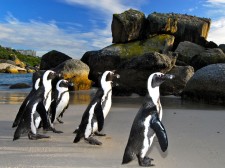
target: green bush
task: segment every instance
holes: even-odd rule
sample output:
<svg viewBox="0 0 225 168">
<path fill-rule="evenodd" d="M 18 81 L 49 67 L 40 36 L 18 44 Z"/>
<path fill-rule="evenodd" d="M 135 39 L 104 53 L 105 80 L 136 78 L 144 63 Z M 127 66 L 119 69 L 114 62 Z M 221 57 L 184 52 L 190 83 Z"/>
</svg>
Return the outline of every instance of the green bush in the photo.
<svg viewBox="0 0 225 168">
<path fill-rule="evenodd" d="M 18 60 L 19 59 L 27 65 L 31 66 L 35 66 L 38 65 L 39 67 L 41 60 L 41 58 L 36 56 L 24 55 L 14 49 L 4 47 L 0 46 L 0 59 L 11 60 L 12 58 L 11 56 L 12 54 L 17 56 Z"/>
</svg>

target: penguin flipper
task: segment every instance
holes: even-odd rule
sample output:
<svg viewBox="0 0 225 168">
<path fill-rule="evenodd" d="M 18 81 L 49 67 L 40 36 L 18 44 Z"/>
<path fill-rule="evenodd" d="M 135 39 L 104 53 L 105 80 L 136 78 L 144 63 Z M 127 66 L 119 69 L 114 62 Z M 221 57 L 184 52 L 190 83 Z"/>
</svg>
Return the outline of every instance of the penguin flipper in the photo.
<svg viewBox="0 0 225 168">
<path fill-rule="evenodd" d="M 51 123 L 53 123 L 55 120 L 56 112 L 56 108 L 53 107 L 56 107 L 56 102 L 54 99 L 50 106 L 51 119 Z"/>
<path fill-rule="evenodd" d="M 27 103 L 28 105 L 29 99 L 30 96 L 28 95 L 23 102 L 20 107 L 15 119 L 13 123 L 12 128 L 17 127 L 18 126 L 21 119 L 25 110 Z"/>
<path fill-rule="evenodd" d="M 166 131 L 163 125 L 159 119 L 158 116 L 157 112 L 153 114 L 152 115 L 152 119 L 150 121 L 150 126 L 154 131 L 155 132 L 157 137 L 162 151 L 165 152 L 167 150 L 168 146 L 168 140 Z"/>
<path fill-rule="evenodd" d="M 46 110 L 43 103 L 39 103 L 37 106 L 37 111 L 39 114 L 43 122 L 43 128 L 46 129 L 50 128 L 49 118 Z"/>
<path fill-rule="evenodd" d="M 95 107 L 94 112 L 95 113 L 98 125 L 98 129 L 99 133 L 103 128 L 104 124 L 104 119 L 102 107 L 100 102 L 98 102 Z"/>
</svg>

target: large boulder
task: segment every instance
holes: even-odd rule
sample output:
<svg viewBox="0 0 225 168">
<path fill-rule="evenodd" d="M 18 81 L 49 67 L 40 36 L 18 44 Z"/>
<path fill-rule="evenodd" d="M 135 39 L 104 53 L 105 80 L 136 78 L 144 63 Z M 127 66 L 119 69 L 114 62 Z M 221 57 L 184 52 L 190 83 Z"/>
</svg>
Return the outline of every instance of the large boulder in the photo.
<svg viewBox="0 0 225 168">
<path fill-rule="evenodd" d="M 169 80 L 163 83 L 160 87 L 160 93 L 163 95 L 175 95 L 179 96 L 183 91 L 186 86 L 187 83 L 194 74 L 194 68 L 190 66 L 175 66 L 168 72 L 166 73 L 175 75 L 175 78 L 171 80 Z"/>
<path fill-rule="evenodd" d="M 188 41 L 183 41 L 185 42 L 180 42 L 176 50 L 175 51 L 177 54 L 178 52 L 178 60 L 190 65 L 190 63 L 193 57 L 200 54 L 201 53 L 205 50 L 205 48 L 199 45 Z"/>
<path fill-rule="evenodd" d="M 164 35 L 157 35 L 152 37 L 145 40 L 140 41 L 136 41 L 123 44 L 114 44 L 107 47 L 103 48 L 103 51 L 111 52 L 115 54 L 116 55 L 120 56 L 120 58 L 125 59 L 131 58 L 153 52 L 166 53 L 173 47 L 174 37 L 175 36 L 168 35 L 162 34 Z"/>
<path fill-rule="evenodd" d="M 197 55 L 191 59 L 190 65 L 194 67 L 195 70 L 197 70 L 205 66 L 212 64 L 221 63 L 225 63 L 225 53 L 223 53 L 223 51 L 219 48 L 215 48 L 211 49 L 208 49 L 202 52 L 198 55 Z"/>
<path fill-rule="evenodd" d="M 195 72 L 195 73 L 192 77 L 188 82 L 183 92 L 182 97 L 185 99 L 190 99 L 196 101 L 204 101 L 208 103 L 214 103 L 218 104 L 223 103 L 225 102 L 225 88 L 224 90 L 225 82 L 224 74 L 225 70 L 225 64 L 213 64 L 202 68 Z"/>
<path fill-rule="evenodd" d="M 88 65 L 90 69 L 89 75 L 89 79 L 97 83 L 98 78 L 99 76 L 99 72 L 103 72 L 107 70 L 113 70 L 118 68 L 116 67 L 120 64 L 120 60 L 121 60 L 118 54 L 114 52 L 112 52 L 105 50 L 100 50 L 98 51 L 89 51 L 85 53 L 81 59 L 81 61 Z"/>
<path fill-rule="evenodd" d="M 15 61 L 16 66 L 18 66 L 22 68 L 25 68 L 26 66 L 26 64 L 19 59 L 15 54 L 11 54 L 10 57 L 12 58 L 10 58 L 14 63 Z"/>
<path fill-rule="evenodd" d="M 143 35 L 143 32 L 146 20 L 144 13 L 140 12 L 136 10 L 131 9 L 119 14 L 113 14 L 113 18 L 111 27 L 112 31 L 113 44 L 114 43 L 122 43 L 131 41 L 135 40 L 139 40 Z"/>
<path fill-rule="evenodd" d="M 67 60 L 72 59 L 72 58 L 65 54 L 55 50 L 53 50 L 47 53 L 42 56 L 40 66 L 40 70 L 46 70 L 54 68 L 63 62 Z"/>
<path fill-rule="evenodd" d="M 155 13 L 150 14 L 147 18 L 149 22 L 148 28 L 147 32 L 151 35 L 152 34 L 160 34 L 164 33 L 171 34 L 175 36 L 175 46 L 176 46 L 182 41 L 190 41 L 201 45 L 206 43 L 206 38 L 207 38 L 210 27 L 211 21 L 210 19 L 197 17 L 184 14 L 166 13 L 168 14 L 153 12 Z"/>
<path fill-rule="evenodd" d="M 24 68 L 23 68 L 7 63 L 0 63 L 0 72 L 11 73 L 25 73 L 28 71 Z"/>
<path fill-rule="evenodd" d="M 73 82 L 74 86 L 73 90 L 87 90 L 91 88 L 91 82 L 88 78 L 89 71 L 89 67 L 86 64 L 79 60 L 74 59 L 70 59 L 65 61 L 53 69 L 55 72 L 60 73 L 63 75 L 64 79 L 66 79 L 72 82 Z"/>
<path fill-rule="evenodd" d="M 153 53 L 148 53 L 138 57 L 133 58 L 121 63 L 117 70 L 117 73 L 120 74 L 120 78 L 118 80 L 119 86 L 114 88 L 113 93 L 115 95 L 127 96 L 133 94 L 131 93 L 136 93 L 142 96 L 144 96 L 147 92 L 147 80 L 150 75 L 151 74 L 155 72 L 161 72 L 165 73 L 171 70 L 174 65 L 176 61 L 176 55 L 166 55 L 155 52 Z"/>
</svg>

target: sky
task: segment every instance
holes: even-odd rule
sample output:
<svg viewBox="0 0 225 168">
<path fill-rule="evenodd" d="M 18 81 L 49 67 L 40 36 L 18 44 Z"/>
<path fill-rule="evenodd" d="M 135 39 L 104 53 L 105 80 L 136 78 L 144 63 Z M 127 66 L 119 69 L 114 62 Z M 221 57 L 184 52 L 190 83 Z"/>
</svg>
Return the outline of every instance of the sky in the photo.
<svg viewBox="0 0 225 168">
<path fill-rule="evenodd" d="M 210 31 L 207 40 L 209 41 L 213 41 L 218 44 L 225 44 L 225 0 L 175 0 L 171 1 L 167 0 L 31 0 L 0 0 L 0 45 L 4 47 L 10 47 L 16 49 L 35 50 L 39 57 L 52 50 L 56 50 L 64 53 L 75 59 L 80 59 L 85 52 L 95 50 L 101 49 L 112 44 L 112 38 L 111 29 L 112 17 L 114 13 L 121 13 L 131 8 L 144 13 L 146 17 L 153 12 L 167 13 L 174 12 L 174 13 L 187 14 L 200 17 L 210 18 L 212 21 Z"/>
</svg>

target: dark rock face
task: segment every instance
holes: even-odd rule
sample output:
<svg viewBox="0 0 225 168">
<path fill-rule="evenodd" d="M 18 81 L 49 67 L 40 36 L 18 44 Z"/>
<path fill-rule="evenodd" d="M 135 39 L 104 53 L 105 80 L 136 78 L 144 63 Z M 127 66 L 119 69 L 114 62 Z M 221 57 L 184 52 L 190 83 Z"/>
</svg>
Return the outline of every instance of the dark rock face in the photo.
<svg viewBox="0 0 225 168">
<path fill-rule="evenodd" d="M 221 63 L 225 63 L 225 54 L 221 49 L 217 48 L 212 48 L 214 49 L 209 49 L 205 50 L 198 55 L 197 55 L 194 57 L 192 59 L 190 63 L 191 67 L 192 65 L 196 71 L 197 70 L 208 65 L 212 64 Z"/>
<path fill-rule="evenodd" d="M 58 51 L 53 50 L 47 53 L 42 56 L 40 66 L 40 70 L 46 70 L 54 68 L 58 65 L 65 61 L 69 59 L 73 59 L 72 58 L 65 54 Z"/>
<path fill-rule="evenodd" d="M 151 13 L 147 18 L 149 22 L 147 31 L 150 35 L 153 34 L 163 34 L 161 33 L 171 34 L 175 36 L 175 47 L 182 41 L 190 41 L 201 45 L 206 43 L 206 40 L 210 26 L 211 20 L 209 19 L 196 17 L 188 15 L 176 14 L 172 13 L 168 14 L 158 13 Z"/>
<path fill-rule="evenodd" d="M 113 70 L 117 69 L 117 65 L 118 66 L 120 62 L 120 58 L 115 52 L 100 50 L 98 51 L 90 51 L 85 53 L 81 59 L 81 61 L 88 65 L 90 69 L 90 70 L 88 78 L 93 81 L 97 83 L 98 78 L 99 76 L 99 72 L 103 72 L 107 70 Z"/>
<path fill-rule="evenodd" d="M 183 41 L 185 42 L 180 42 L 176 50 L 175 51 L 177 54 L 178 52 L 178 60 L 187 63 L 185 64 L 190 64 L 191 61 L 194 56 L 198 55 L 206 50 L 205 49 L 205 48 L 199 45 L 188 41 Z"/>
<path fill-rule="evenodd" d="M 125 95 L 129 95 L 133 93 L 136 93 L 142 96 L 144 96 L 147 92 L 147 80 L 150 75 L 155 72 L 161 72 L 165 73 L 172 69 L 175 63 L 176 57 L 177 56 L 170 56 L 162 54 L 156 52 L 154 53 L 144 54 L 143 56 L 137 57 L 134 58 L 120 64 L 120 66 L 117 71 L 118 74 L 120 74 L 120 78 L 118 80 L 119 86 L 114 88 L 113 93 L 115 95 L 122 95 L 126 93 Z"/>
<path fill-rule="evenodd" d="M 225 82 L 224 74 L 225 70 L 225 64 L 212 64 L 198 70 L 189 81 L 188 81 L 183 93 L 182 96 L 185 99 L 191 99 L 196 101 L 200 101 L 202 100 L 208 103 L 212 104 L 216 103 L 216 104 L 225 102 L 225 88 L 224 90 Z"/>
<path fill-rule="evenodd" d="M 175 78 L 171 80 L 169 80 L 163 83 L 160 87 L 160 93 L 163 95 L 175 95 L 179 96 L 183 91 L 186 86 L 187 83 L 194 74 L 194 68 L 190 66 L 175 66 L 167 73 L 175 75 Z"/>
<path fill-rule="evenodd" d="M 145 16 L 143 13 L 136 10 L 131 9 L 124 12 L 125 13 L 117 14 L 113 14 L 113 18 L 111 27 L 112 31 L 113 43 L 122 43 L 131 41 L 135 40 L 139 40 L 143 35 L 143 31 L 145 26 L 146 20 Z"/>
<path fill-rule="evenodd" d="M 113 95 L 129 95 L 133 93 L 136 93 L 140 95 L 145 95 L 147 90 L 146 87 L 148 78 L 151 73 L 159 71 L 164 72 L 164 73 L 170 70 L 175 64 L 177 55 L 172 55 L 174 54 L 169 55 L 161 54 L 156 52 L 152 53 L 148 53 L 138 57 L 134 57 L 130 59 L 122 59 L 118 56 L 115 55 L 111 52 L 107 52 L 103 50 L 99 50 L 101 51 L 89 52 L 85 53 L 85 54 L 81 60 L 87 64 L 90 68 L 89 79 L 90 79 L 97 83 L 98 72 L 103 72 L 106 70 L 115 70 L 122 76 L 118 80 L 119 86 L 115 87 L 113 91 Z"/>
</svg>

